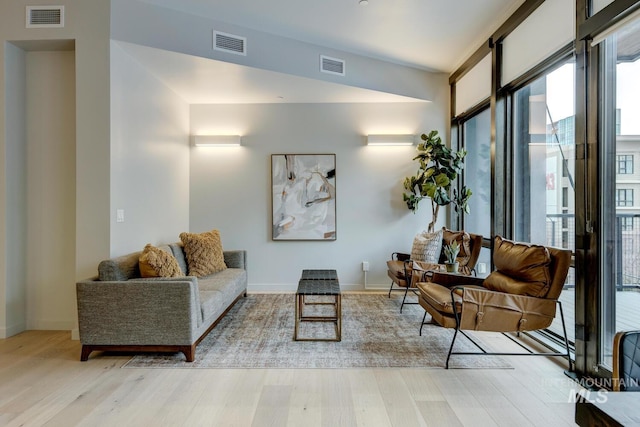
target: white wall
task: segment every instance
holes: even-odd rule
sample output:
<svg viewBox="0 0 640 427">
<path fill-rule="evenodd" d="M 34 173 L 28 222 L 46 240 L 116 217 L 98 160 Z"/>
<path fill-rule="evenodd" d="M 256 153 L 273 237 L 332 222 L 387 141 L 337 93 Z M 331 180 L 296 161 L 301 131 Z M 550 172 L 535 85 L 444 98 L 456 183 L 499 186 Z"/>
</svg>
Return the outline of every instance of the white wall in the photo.
<svg viewBox="0 0 640 427">
<path fill-rule="evenodd" d="M 119 47 L 116 42 L 112 42 L 111 61 L 111 239 L 110 249 L 112 257 L 143 249 L 146 243 L 158 244 L 177 241 L 179 233 L 189 229 L 189 105 L 166 87 Z M 124 209 L 125 222 L 116 223 L 116 209 Z"/>
<path fill-rule="evenodd" d="M 16 334 L 26 329 L 26 288 L 23 284 L 26 267 L 26 242 L 23 237 L 26 233 L 26 184 L 26 58 L 25 51 L 7 42 L 4 59 L 7 63 L 4 86 L 0 84 L 0 91 L 6 90 L 5 94 L 11 108 L 5 109 L 7 122 L 13 126 L 0 126 L 4 131 L 0 136 L 0 141 L 4 138 L 7 143 L 3 146 L 0 142 L 2 163 L 0 177 L 0 207 L 5 207 L 0 212 L 0 232 L 2 247 L 0 259 L 0 290 L 0 338 Z M 0 122 L 4 115 L 0 113 Z M 0 112 L 2 109 L 2 102 L 0 102 Z"/>
<path fill-rule="evenodd" d="M 75 51 L 34 51 L 26 53 L 26 103 L 29 107 L 26 116 L 26 142 L 27 154 L 25 171 L 27 179 L 25 196 L 27 201 L 26 218 L 27 223 L 26 236 L 21 236 L 21 240 L 26 240 L 26 271 L 24 277 L 27 294 L 27 329 L 71 330 L 75 322 L 75 116 Z"/>
<path fill-rule="evenodd" d="M 191 181 L 190 226 L 194 233 L 216 228 L 221 230 L 223 246 L 228 249 L 248 249 L 249 290 L 276 290 L 295 289 L 302 268 L 337 268 L 341 284 L 349 288 L 363 288 L 364 282 L 361 261 L 369 261 L 368 285 L 387 287 L 386 262 L 393 251 L 409 251 L 415 234 L 426 228 L 430 218 L 429 206 L 425 203 L 414 216 L 402 201 L 402 184 L 404 177 L 415 173 L 417 167 L 411 160 L 415 154 L 415 147 L 367 147 L 364 135 L 380 133 L 408 133 L 419 134 L 434 128 L 447 135 L 448 87 L 446 76 L 442 76 L 441 85 L 433 90 L 440 93 L 435 103 L 371 104 L 270 104 L 248 105 L 191 105 L 191 134 L 242 134 L 242 146 L 238 148 L 215 148 L 193 147 L 191 153 Z M 333 242 L 275 242 L 271 240 L 271 182 L 270 155 L 284 153 L 336 153 L 337 240 Z M 445 210 L 439 218 L 444 223 Z"/>
<path fill-rule="evenodd" d="M 19 163 L 8 165 L 5 153 L 18 151 L 25 140 L 22 136 L 26 131 L 26 110 L 24 96 L 12 87 L 11 73 L 15 72 L 20 55 L 11 54 L 17 45 L 22 51 L 55 50 L 59 41 L 75 43 L 75 75 L 76 103 L 75 132 L 76 145 L 75 228 L 75 258 L 74 273 L 75 279 L 85 278 L 95 274 L 97 262 L 109 256 L 109 173 L 110 169 L 109 152 L 109 54 L 110 2 L 99 0 L 65 0 L 65 28 L 25 28 L 25 7 L 34 3 L 28 0 L 0 1 L 0 130 L 0 148 L 2 168 L 21 167 Z M 15 274 L 16 270 L 8 267 L 7 262 L 11 257 L 22 257 L 20 262 L 25 262 L 24 252 L 19 255 L 21 235 L 16 235 L 22 225 L 20 218 L 12 213 L 15 209 L 10 195 L 25 188 L 3 178 L 0 182 L 0 243 L 3 247 L 4 261 L 0 266 L 0 306 L 4 307 L 5 316 L 0 319 L 0 333 L 4 336 L 19 332 L 14 327 L 14 314 L 24 318 L 26 308 L 34 302 L 30 300 L 23 305 L 19 299 L 26 287 L 24 269 Z M 38 5 L 56 5 L 61 3 L 55 0 L 41 0 Z M 75 314 L 75 298 L 68 302 Z"/>
</svg>

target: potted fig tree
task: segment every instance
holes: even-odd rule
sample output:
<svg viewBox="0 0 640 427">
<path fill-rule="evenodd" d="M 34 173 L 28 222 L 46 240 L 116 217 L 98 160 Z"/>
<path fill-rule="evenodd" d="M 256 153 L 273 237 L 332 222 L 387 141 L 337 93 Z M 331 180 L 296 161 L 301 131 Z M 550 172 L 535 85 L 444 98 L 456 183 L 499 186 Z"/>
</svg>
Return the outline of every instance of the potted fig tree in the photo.
<svg viewBox="0 0 640 427">
<path fill-rule="evenodd" d="M 421 200 L 427 198 L 431 199 L 431 208 L 432 214 L 431 221 L 428 225 L 428 232 L 433 234 L 440 207 L 453 204 L 455 211 L 459 214 L 463 212 L 469 213 L 468 201 L 472 194 L 471 190 L 464 185 L 459 192 L 452 184 L 464 168 L 464 159 L 467 154 L 465 150 L 455 151 L 447 147 L 442 141 L 436 130 L 432 130 L 430 133 L 421 135 L 422 142 L 417 146 L 418 153 L 413 160 L 418 162 L 419 167 L 415 176 L 405 177 L 403 199 L 410 210 L 415 213 Z"/>
</svg>

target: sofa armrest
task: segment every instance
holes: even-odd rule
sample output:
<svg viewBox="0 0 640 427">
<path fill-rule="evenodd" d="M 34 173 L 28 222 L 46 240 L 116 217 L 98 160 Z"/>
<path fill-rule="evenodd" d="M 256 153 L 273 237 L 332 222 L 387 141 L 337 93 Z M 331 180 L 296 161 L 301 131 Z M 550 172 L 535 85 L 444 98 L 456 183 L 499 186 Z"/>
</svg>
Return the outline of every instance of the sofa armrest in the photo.
<svg viewBox="0 0 640 427">
<path fill-rule="evenodd" d="M 198 326 L 203 323 L 198 290 L 198 281 L 196 277 L 181 277 L 179 278 L 135 279 L 127 281 L 105 281 L 89 280 L 81 281 L 76 284 L 80 339 L 83 344 L 98 345 L 191 345 L 197 338 L 196 333 Z"/>
<path fill-rule="evenodd" d="M 454 286 L 482 286 L 484 279 L 480 278 L 453 273 L 439 272 L 433 272 L 432 276 L 430 281 L 441 285 L 445 287 L 450 288 Z"/>
<path fill-rule="evenodd" d="M 246 250 L 228 250 L 224 252 L 224 260 L 227 267 L 232 268 L 247 269 L 246 260 Z"/>
</svg>

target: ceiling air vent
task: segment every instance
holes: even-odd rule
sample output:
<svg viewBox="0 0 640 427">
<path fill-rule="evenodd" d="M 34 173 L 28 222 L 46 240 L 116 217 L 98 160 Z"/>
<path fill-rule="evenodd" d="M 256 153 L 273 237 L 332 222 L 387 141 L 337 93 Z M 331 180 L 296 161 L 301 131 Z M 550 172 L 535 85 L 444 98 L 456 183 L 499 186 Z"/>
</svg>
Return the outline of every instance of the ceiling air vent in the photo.
<svg viewBox="0 0 640 427">
<path fill-rule="evenodd" d="M 329 56 L 320 55 L 320 71 L 326 73 L 344 76 L 345 74 L 345 61 L 340 59 L 328 57 Z"/>
<path fill-rule="evenodd" d="M 244 55 L 246 56 L 246 38 L 230 34 L 217 31 L 213 31 L 213 46 L 214 50 L 217 50 L 235 54 Z"/>
<path fill-rule="evenodd" d="M 64 27 L 64 6 L 26 6 L 26 28 L 59 28 Z"/>
</svg>

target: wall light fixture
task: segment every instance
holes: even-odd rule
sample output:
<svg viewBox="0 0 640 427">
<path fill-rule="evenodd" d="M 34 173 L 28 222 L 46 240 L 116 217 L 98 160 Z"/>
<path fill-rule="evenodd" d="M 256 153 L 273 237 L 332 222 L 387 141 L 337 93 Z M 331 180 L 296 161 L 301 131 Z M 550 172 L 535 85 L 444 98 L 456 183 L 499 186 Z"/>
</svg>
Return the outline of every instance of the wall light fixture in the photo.
<svg viewBox="0 0 640 427">
<path fill-rule="evenodd" d="M 400 134 L 402 135 L 371 135 L 371 134 L 367 136 L 367 145 L 374 146 L 408 146 L 414 144 L 414 135 Z"/>
<path fill-rule="evenodd" d="M 241 136 L 237 135 L 196 135 L 193 137 L 194 141 L 194 145 L 200 147 L 236 147 L 241 145 Z"/>
</svg>

